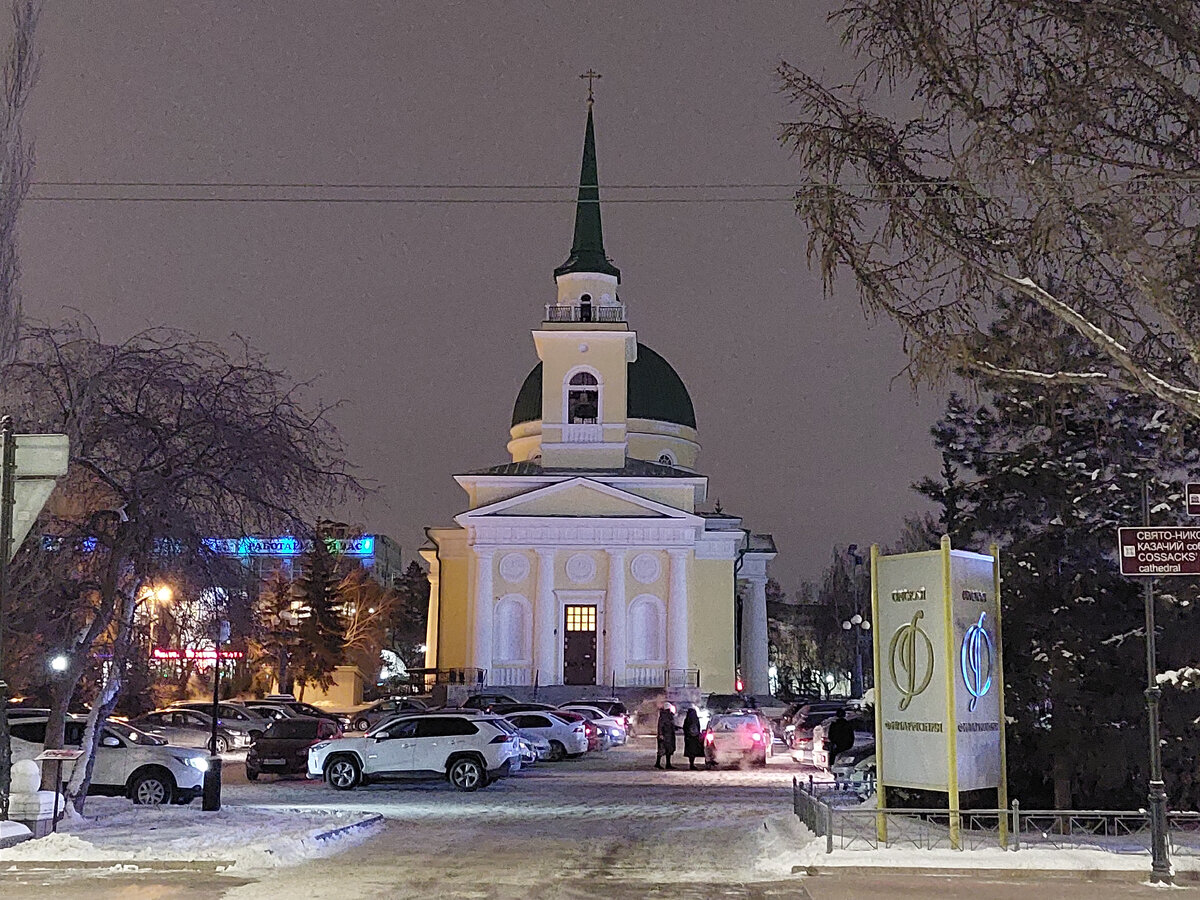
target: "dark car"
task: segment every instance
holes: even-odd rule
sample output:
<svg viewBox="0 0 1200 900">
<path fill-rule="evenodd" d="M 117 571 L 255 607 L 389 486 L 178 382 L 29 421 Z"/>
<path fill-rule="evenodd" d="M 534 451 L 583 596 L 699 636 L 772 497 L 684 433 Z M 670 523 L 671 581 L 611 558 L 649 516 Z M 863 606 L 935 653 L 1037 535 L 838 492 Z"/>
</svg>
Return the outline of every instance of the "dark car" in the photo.
<svg viewBox="0 0 1200 900">
<path fill-rule="evenodd" d="M 352 722 L 354 730 L 361 731 L 366 731 L 383 721 L 402 713 L 421 712 L 426 710 L 427 706 L 422 700 L 410 698 L 389 698 L 375 702 L 369 706 L 354 713 Z"/>
<path fill-rule="evenodd" d="M 334 713 L 323 710 L 310 704 L 292 699 L 269 699 L 263 700 L 247 700 L 241 702 L 252 710 L 260 706 L 285 706 L 299 716 L 307 716 L 329 720 L 338 724 L 339 728 L 346 729 L 350 727 L 351 717 L 346 714 Z"/>
<path fill-rule="evenodd" d="M 794 714 L 791 724 L 785 726 L 785 742 L 792 751 L 793 758 L 799 763 L 813 764 L 813 728 L 834 717 L 838 709 L 845 709 L 848 705 L 843 701 L 827 701 L 805 705 Z"/>
<path fill-rule="evenodd" d="M 278 720 L 272 723 L 261 736 L 256 739 L 247 752 L 245 763 L 246 777 L 253 782 L 261 774 L 307 774 L 308 748 L 319 742 L 341 736 L 341 731 L 331 720 L 305 716 Z"/>
<path fill-rule="evenodd" d="M 497 704 L 516 704 L 520 702 L 509 695 L 494 693 L 480 693 L 468 697 L 462 704 L 463 708 L 487 711 L 491 711 Z"/>
</svg>

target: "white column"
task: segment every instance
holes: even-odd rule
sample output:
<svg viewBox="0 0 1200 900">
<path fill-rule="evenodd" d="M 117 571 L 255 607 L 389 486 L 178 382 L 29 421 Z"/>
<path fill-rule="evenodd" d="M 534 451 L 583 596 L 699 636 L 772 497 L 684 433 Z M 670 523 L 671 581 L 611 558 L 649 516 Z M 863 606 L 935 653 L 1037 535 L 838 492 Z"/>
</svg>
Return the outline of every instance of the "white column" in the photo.
<svg viewBox="0 0 1200 900">
<path fill-rule="evenodd" d="M 766 588 L 767 577 L 765 573 L 752 575 L 742 578 L 749 588 L 743 593 L 741 631 L 741 667 L 746 693 L 753 695 L 766 695 L 770 694 L 769 685 L 768 638 Z"/>
<path fill-rule="evenodd" d="M 493 611 L 494 606 L 493 585 L 493 564 L 494 550 L 490 548 L 475 548 L 476 564 L 475 593 L 475 612 L 474 663 L 476 667 L 490 670 L 492 663 Z"/>
<path fill-rule="evenodd" d="M 668 554 L 670 559 L 669 592 L 667 604 L 667 664 L 669 669 L 688 669 L 689 650 L 688 643 L 688 602 L 687 571 L 689 550 L 685 549 L 669 549 Z"/>
<path fill-rule="evenodd" d="M 623 686 L 625 682 L 626 640 L 626 617 L 627 613 L 626 592 L 626 550 L 609 550 L 608 555 L 608 587 L 605 605 L 605 617 L 607 637 L 605 655 L 607 672 L 600 674 L 600 680 L 611 685 L 614 671 L 617 686 Z"/>
<path fill-rule="evenodd" d="M 534 664 L 539 673 L 538 680 L 540 685 L 555 684 L 561 681 L 557 667 L 557 637 L 558 611 L 554 588 L 554 577 L 555 551 L 551 549 L 538 549 L 537 553 L 538 559 L 537 589 L 534 607 Z"/>
</svg>

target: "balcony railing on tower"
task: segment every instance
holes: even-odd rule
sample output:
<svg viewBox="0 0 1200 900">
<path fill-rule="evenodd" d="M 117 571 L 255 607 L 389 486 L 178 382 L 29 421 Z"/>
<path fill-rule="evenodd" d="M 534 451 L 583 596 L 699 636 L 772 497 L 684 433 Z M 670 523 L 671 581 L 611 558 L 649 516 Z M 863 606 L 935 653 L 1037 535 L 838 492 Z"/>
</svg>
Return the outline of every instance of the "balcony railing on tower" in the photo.
<svg viewBox="0 0 1200 900">
<path fill-rule="evenodd" d="M 576 322 L 621 323 L 625 321 L 624 308 L 620 306 L 569 306 L 547 305 L 545 322 Z"/>
</svg>

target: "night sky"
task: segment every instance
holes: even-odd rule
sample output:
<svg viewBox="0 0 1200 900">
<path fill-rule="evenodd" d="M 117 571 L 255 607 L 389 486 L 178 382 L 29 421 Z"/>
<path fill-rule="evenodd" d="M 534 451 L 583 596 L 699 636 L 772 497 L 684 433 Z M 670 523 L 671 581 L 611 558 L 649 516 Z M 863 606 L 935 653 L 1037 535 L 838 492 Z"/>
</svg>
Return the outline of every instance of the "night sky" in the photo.
<svg viewBox="0 0 1200 900">
<path fill-rule="evenodd" d="M 675 366 L 693 395 L 711 495 L 755 530 L 773 532 L 781 552 L 772 569 L 788 591 L 819 575 L 835 544 L 893 541 L 905 514 L 926 508 L 908 484 L 938 467 L 927 433 L 942 400 L 908 388 L 898 332 L 888 323 L 867 323 L 848 279 L 829 300 L 803 258 L 806 238 L 781 187 L 621 190 L 618 185 L 786 184 L 795 172 L 776 136 L 788 113 L 773 76 L 780 58 L 817 73 L 847 71 L 836 32 L 825 23 L 826 2 L 645 4 L 515 3 L 109 2 L 49 0 L 38 34 L 43 66 L 25 124 L 36 145 L 38 182 L 553 185 L 539 190 L 286 188 L 34 187 L 40 197 L 536 199 L 536 203 L 153 202 L 27 201 L 20 232 L 26 314 L 56 321 L 71 307 L 86 312 L 110 341 L 155 324 L 177 326 L 218 341 L 240 333 L 298 379 L 318 378 L 314 396 L 347 402 L 334 416 L 361 476 L 378 489 L 349 519 L 397 538 L 411 558 L 426 525 L 447 524 L 466 501 L 451 474 L 503 462 L 515 392 L 537 359 L 529 333 L 555 295 L 551 273 L 569 250 L 585 114 L 583 70 L 598 69 L 595 112 L 606 249 L 619 268 L 631 328 Z M 714 202 L 731 196 L 766 198 L 776 202 Z M 611 202 L 673 197 L 705 202 Z"/>
</svg>

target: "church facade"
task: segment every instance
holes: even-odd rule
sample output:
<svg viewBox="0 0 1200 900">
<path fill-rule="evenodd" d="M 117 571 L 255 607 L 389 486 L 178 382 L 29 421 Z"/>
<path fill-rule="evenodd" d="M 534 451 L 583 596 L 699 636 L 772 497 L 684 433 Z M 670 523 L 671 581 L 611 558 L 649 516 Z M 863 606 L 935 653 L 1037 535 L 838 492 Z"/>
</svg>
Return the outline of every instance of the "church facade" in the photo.
<svg viewBox="0 0 1200 900">
<path fill-rule="evenodd" d="M 574 237 L 569 258 L 553 272 L 558 292 L 532 335 L 539 360 L 521 386 L 514 406 L 505 464 L 454 476 L 468 499 L 454 526 L 427 528 L 429 543 L 420 552 L 429 565 L 430 591 L 426 667 L 498 687 L 537 685 L 690 686 L 718 692 L 731 692 L 740 681 L 748 693 L 768 694 L 765 567 L 775 552 L 769 535 L 752 535 L 735 515 L 701 511 L 708 498 L 708 479 L 695 468 L 701 447 L 692 400 L 682 380 L 662 356 L 637 340 L 619 294 L 620 272 L 604 254 L 592 107 L 589 99 Z"/>
</svg>

